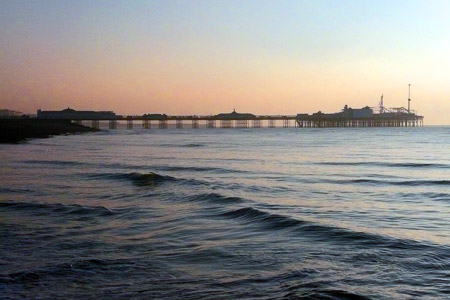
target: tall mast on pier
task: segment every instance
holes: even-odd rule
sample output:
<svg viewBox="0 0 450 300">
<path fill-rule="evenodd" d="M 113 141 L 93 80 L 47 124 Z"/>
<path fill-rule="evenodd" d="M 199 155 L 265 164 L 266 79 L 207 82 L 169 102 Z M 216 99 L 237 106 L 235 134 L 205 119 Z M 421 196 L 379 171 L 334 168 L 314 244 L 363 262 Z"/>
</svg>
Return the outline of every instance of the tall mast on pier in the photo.
<svg viewBox="0 0 450 300">
<path fill-rule="evenodd" d="M 383 99 L 383 95 L 382 93 L 381 98 L 379 104 L 379 113 L 382 114 L 384 113 L 384 108 Z"/>
<path fill-rule="evenodd" d="M 411 84 L 408 84 L 408 113 L 410 113 L 410 101 L 411 103 L 410 94 L 410 88 Z"/>
</svg>

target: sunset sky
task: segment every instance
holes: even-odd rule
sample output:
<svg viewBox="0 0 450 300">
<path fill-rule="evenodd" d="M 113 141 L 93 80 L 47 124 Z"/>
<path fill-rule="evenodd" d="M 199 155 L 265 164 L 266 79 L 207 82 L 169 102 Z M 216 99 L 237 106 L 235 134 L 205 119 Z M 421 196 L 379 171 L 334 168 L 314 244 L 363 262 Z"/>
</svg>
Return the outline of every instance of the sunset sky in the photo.
<svg viewBox="0 0 450 300">
<path fill-rule="evenodd" d="M 46 110 L 59 110 L 69 106 L 79 110 L 112 110 L 120 114 L 164 113 L 171 114 L 214 114 L 233 110 L 262 114 L 288 114 L 338 111 L 346 104 L 352 107 L 377 106 L 380 96 L 384 94 L 385 105 L 389 107 L 407 106 L 408 83 L 412 84 L 412 107 L 425 117 L 425 124 L 450 124 L 450 1 L 366 1 L 362 0 L 348 1 L 263 1 L 208 0 L 204 1 L 64 1 L 0 0 L 0 107 L 34 113 L 39 108 Z"/>
</svg>

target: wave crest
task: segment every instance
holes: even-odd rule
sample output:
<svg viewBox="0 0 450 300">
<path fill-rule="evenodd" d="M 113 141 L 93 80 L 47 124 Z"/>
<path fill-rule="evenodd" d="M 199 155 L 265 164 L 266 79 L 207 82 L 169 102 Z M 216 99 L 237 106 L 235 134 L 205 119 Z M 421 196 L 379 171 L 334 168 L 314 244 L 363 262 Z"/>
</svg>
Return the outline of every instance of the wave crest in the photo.
<svg viewBox="0 0 450 300">
<path fill-rule="evenodd" d="M 450 168 L 450 165 L 446 164 L 426 163 L 399 163 L 377 162 L 320 162 L 319 165 L 343 166 L 378 166 L 387 167 L 410 168 Z"/>
<path fill-rule="evenodd" d="M 90 178 L 95 179 L 102 179 L 125 180 L 130 180 L 134 185 L 139 186 L 150 186 L 166 182 L 174 181 L 178 180 L 174 177 L 165 175 L 161 175 L 153 172 L 143 173 L 135 172 L 130 173 L 112 173 L 114 174 L 109 173 L 93 174 L 89 175 Z"/>
<path fill-rule="evenodd" d="M 104 216 L 113 215 L 114 212 L 105 207 L 101 206 L 84 206 L 77 204 L 73 204 L 67 205 L 59 203 L 40 203 L 18 202 L 0 202 L 0 208 L 2 208 L 20 211 L 26 211 L 34 214 L 47 215 L 54 214 L 54 213 L 66 215 L 83 216 Z"/>
<path fill-rule="evenodd" d="M 308 221 L 298 219 L 288 216 L 270 213 L 253 207 L 245 207 L 228 211 L 217 216 L 240 220 L 248 224 L 257 225 L 261 225 L 266 229 L 278 230 L 291 229 L 300 232 L 304 235 L 310 236 L 312 239 L 319 240 L 333 241 L 342 243 L 356 243 L 371 247 L 385 247 L 391 249 L 423 249 L 431 246 L 426 245 L 407 239 L 400 239 L 392 237 L 379 235 L 366 232 L 356 231 L 349 229 L 320 224 Z"/>
<path fill-rule="evenodd" d="M 207 193 L 203 194 L 200 194 L 192 196 L 188 198 L 188 201 L 199 202 L 206 202 L 223 204 L 240 203 L 244 202 L 246 201 L 242 198 L 238 197 L 230 197 L 222 195 L 215 193 Z"/>
</svg>

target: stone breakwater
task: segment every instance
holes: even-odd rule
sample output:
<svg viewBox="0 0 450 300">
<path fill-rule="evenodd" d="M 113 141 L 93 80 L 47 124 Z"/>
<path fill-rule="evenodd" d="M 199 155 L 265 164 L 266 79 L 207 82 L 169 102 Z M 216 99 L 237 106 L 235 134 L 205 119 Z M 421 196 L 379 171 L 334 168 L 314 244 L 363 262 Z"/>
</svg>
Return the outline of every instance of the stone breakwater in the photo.
<svg viewBox="0 0 450 300">
<path fill-rule="evenodd" d="M 79 133 L 98 131 L 98 129 L 94 129 L 83 125 L 74 124 L 69 120 L 51 120 L 29 119 L 0 119 L 0 143 L 16 143 L 32 138 L 47 138 L 55 135 Z"/>
</svg>

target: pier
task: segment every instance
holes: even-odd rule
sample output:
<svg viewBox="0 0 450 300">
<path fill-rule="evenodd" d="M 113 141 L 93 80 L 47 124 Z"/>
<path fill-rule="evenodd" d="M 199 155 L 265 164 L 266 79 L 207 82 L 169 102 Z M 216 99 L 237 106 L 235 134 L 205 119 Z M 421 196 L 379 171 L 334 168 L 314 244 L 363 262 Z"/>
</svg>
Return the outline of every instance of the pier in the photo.
<svg viewBox="0 0 450 300">
<path fill-rule="evenodd" d="M 172 128 L 264 128 L 274 128 L 278 127 L 287 128 L 293 127 L 302 128 L 350 128 L 373 127 L 419 127 L 423 126 L 424 117 L 410 109 L 410 98 L 408 98 L 408 109 L 402 107 L 386 109 L 383 105 L 383 95 L 379 105 L 376 109 L 367 106 L 359 109 L 353 109 L 345 105 L 341 111 L 336 113 L 325 113 L 319 112 L 311 114 L 281 115 L 257 115 L 249 113 L 239 113 L 234 110 L 230 113 L 222 113 L 215 115 L 183 115 L 149 114 L 129 116 L 116 115 L 113 111 L 78 111 L 68 108 L 61 111 L 37 111 L 37 119 L 50 119 L 69 120 L 77 124 L 89 121 L 91 128 L 100 129 L 100 122 L 108 122 L 109 129 L 118 129 L 118 122 L 126 123 L 126 128 L 133 129 L 136 123 L 142 122 L 142 128 L 147 129 L 157 128 L 161 129 Z"/>
<path fill-rule="evenodd" d="M 141 127 L 145 129 L 188 128 L 274 128 L 278 127 L 287 128 L 295 127 L 300 128 L 330 128 L 371 127 L 416 127 L 423 126 L 423 121 L 424 117 L 410 113 L 404 113 L 394 114 L 390 113 L 380 114 L 374 114 L 370 116 L 355 116 L 333 115 L 319 113 L 311 115 L 304 114 L 292 115 L 268 115 L 240 118 L 235 117 L 227 118 L 222 118 L 215 116 L 172 116 L 166 115 L 162 117 L 154 118 L 147 118 L 144 116 L 124 116 L 90 118 L 81 116 L 57 119 L 68 119 L 77 124 L 89 122 L 91 127 L 98 129 L 101 121 L 108 122 L 108 129 L 118 129 L 118 122 L 126 123 L 126 128 L 131 129 L 142 123 Z"/>
<path fill-rule="evenodd" d="M 391 117 L 375 116 L 371 118 L 353 118 L 349 119 L 345 118 L 300 118 L 296 120 L 298 127 L 305 128 L 313 128 L 346 127 L 414 127 L 423 126 L 423 116 L 415 116 L 404 115 L 406 116 Z"/>
</svg>

